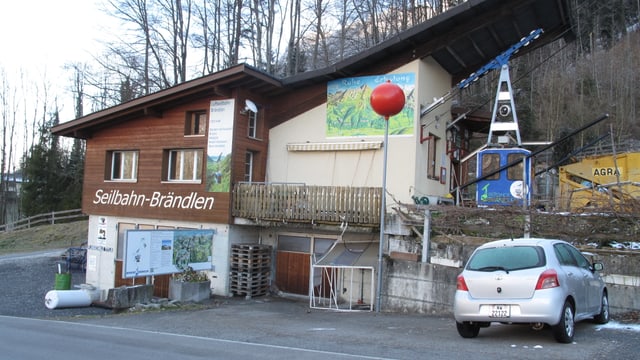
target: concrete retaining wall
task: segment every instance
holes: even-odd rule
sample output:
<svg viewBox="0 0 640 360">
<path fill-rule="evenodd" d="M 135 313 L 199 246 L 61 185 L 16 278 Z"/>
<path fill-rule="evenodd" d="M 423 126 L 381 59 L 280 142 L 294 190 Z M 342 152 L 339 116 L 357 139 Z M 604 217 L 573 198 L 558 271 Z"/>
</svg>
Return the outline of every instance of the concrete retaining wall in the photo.
<svg viewBox="0 0 640 360">
<path fill-rule="evenodd" d="M 453 299 L 456 287 L 456 278 L 461 269 L 440 265 L 393 259 L 387 259 L 385 266 L 386 273 L 383 277 L 385 282 L 382 287 L 381 300 L 381 311 L 431 314 L 443 314 L 452 313 Z"/>
<path fill-rule="evenodd" d="M 451 314 L 453 310 L 453 300 L 456 288 L 456 277 L 461 272 L 462 268 L 391 258 L 387 258 L 385 264 L 384 282 L 382 287 L 381 300 L 381 310 L 387 312 L 400 312 L 430 314 Z M 604 263 L 605 269 L 603 276 L 609 290 L 610 312 L 614 314 L 640 310 L 640 278 L 632 275 L 620 275 L 620 273 L 630 273 L 639 268 L 634 266 L 640 257 L 635 255 L 610 254 L 605 252 L 595 254 L 596 258 Z M 463 254 L 469 254 L 469 249 L 439 249 L 441 254 L 454 254 L 454 260 L 461 261 L 467 260 L 459 258 Z M 610 272 L 616 271 L 617 275 Z"/>
</svg>

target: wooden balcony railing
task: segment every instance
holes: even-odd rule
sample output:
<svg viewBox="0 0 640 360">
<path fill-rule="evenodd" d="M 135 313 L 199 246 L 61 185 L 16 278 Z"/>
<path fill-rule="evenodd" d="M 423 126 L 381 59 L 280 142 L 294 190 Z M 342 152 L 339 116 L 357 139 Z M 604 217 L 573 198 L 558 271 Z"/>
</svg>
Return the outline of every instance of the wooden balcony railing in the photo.
<svg viewBox="0 0 640 360">
<path fill-rule="evenodd" d="M 311 186 L 291 184 L 239 183 L 234 186 L 232 215 L 235 217 L 266 221 L 276 221 L 339 224 L 345 222 L 351 225 L 370 226 L 379 226 L 382 188 L 376 187 L 355 187 Z"/>
</svg>

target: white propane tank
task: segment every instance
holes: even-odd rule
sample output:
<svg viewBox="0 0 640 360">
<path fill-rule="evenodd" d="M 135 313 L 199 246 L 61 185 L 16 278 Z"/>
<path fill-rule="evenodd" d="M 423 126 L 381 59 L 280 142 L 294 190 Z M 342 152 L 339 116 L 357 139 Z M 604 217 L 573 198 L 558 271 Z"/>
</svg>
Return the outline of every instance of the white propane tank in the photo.
<svg viewBox="0 0 640 360">
<path fill-rule="evenodd" d="M 73 307 L 82 307 L 91 305 L 92 301 L 90 293 L 84 290 L 50 290 L 45 296 L 45 306 L 50 309 Z"/>
</svg>

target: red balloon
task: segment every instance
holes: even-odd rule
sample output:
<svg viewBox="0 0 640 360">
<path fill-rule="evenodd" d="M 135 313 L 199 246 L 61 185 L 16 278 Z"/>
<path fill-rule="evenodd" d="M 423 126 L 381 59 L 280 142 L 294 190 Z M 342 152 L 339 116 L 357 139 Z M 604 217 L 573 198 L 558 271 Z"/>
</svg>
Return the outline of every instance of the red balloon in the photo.
<svg viewBox="0 0 640 360">
<path fill-rule="evenodd" d="M 387 80 L 388 81 L 379 85 L 372 91 L 370 98 L 370 103 L 374 111 L 378 114 L 385 117 L 386 121 L 391 116 L 398 114 L 403 108 L 405 104 L 405 95 L 402 89 L 398 85 L 394 84 Z"/>
</svg>

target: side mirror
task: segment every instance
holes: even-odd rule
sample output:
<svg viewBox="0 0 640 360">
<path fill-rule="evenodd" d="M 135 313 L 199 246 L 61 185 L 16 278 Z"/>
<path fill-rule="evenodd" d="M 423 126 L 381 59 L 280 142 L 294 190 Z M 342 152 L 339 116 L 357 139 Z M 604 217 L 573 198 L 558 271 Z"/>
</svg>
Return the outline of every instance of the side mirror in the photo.
<svg viewBox="0 0 640 360">
<path fill-rule="evenodd" d="M 602 271 L 604 268 L 603 263 L 600 262 L 596 262 L 592 264 L 592 267 L 593 271 Z"/>
</svg>

